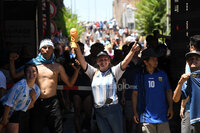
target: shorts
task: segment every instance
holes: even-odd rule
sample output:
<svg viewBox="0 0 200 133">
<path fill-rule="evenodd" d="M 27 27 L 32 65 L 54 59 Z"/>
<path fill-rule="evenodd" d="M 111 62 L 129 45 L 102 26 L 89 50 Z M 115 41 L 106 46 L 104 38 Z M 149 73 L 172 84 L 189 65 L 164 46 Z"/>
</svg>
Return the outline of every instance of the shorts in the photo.
<svg viewBox="0 0 200 133">
<path fill-rule="evenodd" d="M 142 132 L 147 133 L 170 133 L 169 123 L 168 122 L 165 122 L 161 123 L 143 123 L 142 126 Z"/>
</svg>

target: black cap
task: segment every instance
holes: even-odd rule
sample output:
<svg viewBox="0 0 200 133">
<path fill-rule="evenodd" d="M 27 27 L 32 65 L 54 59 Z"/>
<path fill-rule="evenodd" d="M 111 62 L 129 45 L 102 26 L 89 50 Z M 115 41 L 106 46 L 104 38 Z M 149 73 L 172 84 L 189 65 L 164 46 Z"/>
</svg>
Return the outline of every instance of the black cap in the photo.
<svg viewBox="0 0 200 133">
<path fill-rule="evenodd" d="M 109 56 L 106 51 L 102 51 L 97 54 L 97 58 L 101 56 L 108 56 L 109 58 Z"/>
<path fill-rule="evenodd" d="M 160 53 L 159 55 L 156 51 L 155 53 L 155 50 L 151 48 L 148 48 L 142 51 L 142 59 L 149 57 L 160 57 Z"/>
<path fill-rule="evenodd" d="M 196 55 L 200 56 L 200 52 L 198 51 L 192 51 L 187 53 L 186 54 L 185 56 L 186 58 L 187 61 L 192 55 Z"/>
</svg>

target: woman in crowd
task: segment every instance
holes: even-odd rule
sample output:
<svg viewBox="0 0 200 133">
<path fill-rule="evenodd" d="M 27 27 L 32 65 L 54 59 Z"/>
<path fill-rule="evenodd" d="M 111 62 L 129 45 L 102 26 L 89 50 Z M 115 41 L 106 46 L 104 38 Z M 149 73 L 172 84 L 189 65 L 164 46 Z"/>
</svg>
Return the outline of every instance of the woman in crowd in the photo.
<svg viewBox="0 0 200 133">
<path fill-rule="evenodd" d="M 0 132 L 4 126 L 5 128 L 6 126 L 7 133 L 18 133 L 19 127 L 20 114 L 22 110 L 23 111 L 25 112 L 29 109 L 33 107 L 36 100 L 39 96 L 40 94 L 40 90 L 38 86 L 35 83 L 38 73 L 38 72 L 37 68 L 35 64 L 26 64 L 24 68 L 25 78 L 24 78 L 18 82 L 9 90 L 7 94 L 0 99 Z"/>
<path fill-rule="evenodd" d="M 77 57 L 83 69 L 90 78 L 92 81 L 91 85 L 94 99 L 95 112 L 97 123 L 99 128 L 102 133 L 123 133 L 122 110 L 120 105 L 118 102 L 118 98 L 116 94 L 117 90 L 117 81 L 119 80 L 123 73 L 125 69 L 131 60 L 135 52 L 139 50 L 139 46 L 135 43 L 128 54 L 124 59 L 122 62 L 115 66 L 111 67 L 111 59 L 109 55 L 105 51 L 101 51 L 97 56 L 96 62 L 98 67 L 99 68 L 95 68 L 86 62 L 84 57 L 80 50 L 79 45 L 76 51 Z"/>
</svg>

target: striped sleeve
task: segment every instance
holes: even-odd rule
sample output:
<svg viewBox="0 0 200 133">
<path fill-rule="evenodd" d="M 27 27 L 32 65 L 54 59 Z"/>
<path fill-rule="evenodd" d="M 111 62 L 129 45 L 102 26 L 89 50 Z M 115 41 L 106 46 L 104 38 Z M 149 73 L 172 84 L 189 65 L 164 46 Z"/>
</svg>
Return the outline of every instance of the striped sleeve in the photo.
<svg viewBox="0 0 200 133">
<path fill-rule="evenodd" d="M 88 76 L 91 80 L 92 79 L 94 75 L 94 73 L 98 70 L 89 64 L 87 64 L 87 68 L 86 68 L 85 72 Z"/>
<path fill-rule="evenodd" d="M 1 98 L 2 104 L 5 105 L 10 106 L 8 107 L 13 107 L 16 100 L 18 96 L 23 88 L 23 86 L 18 84 L 20 83 L 19 82 L 17 83 L 10 89 L 6 95 Z"/>
<path fill-rule="evenodd" d="M 119 63 L 119 64 L 113 67 L 112 66 L 112 71 L 117 81 L 121 78 L 122 74 L 126 71 L 124 70 L 122 70 L 121 67 L 121 63 Z"/>
</svg>

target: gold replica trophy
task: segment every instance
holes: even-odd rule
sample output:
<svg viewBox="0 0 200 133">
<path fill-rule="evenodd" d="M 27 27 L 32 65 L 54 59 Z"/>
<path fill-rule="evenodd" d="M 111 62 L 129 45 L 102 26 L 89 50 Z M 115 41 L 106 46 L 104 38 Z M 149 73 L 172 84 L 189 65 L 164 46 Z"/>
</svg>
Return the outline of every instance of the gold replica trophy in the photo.
<svg viewBox="0 0 200 133">
<path fill-rule="evenodd" d="M 77 32 L 76 28 L 72 28 L 70 31 L 71 41 L 71 47 L 72 49 L 76 49 L 77 47 L 76 40 L 77 42 Z"/>
</svg>

